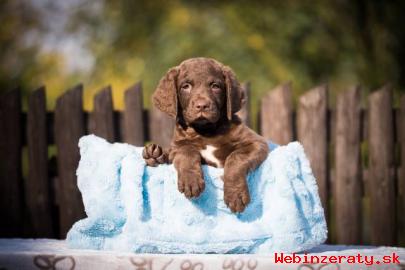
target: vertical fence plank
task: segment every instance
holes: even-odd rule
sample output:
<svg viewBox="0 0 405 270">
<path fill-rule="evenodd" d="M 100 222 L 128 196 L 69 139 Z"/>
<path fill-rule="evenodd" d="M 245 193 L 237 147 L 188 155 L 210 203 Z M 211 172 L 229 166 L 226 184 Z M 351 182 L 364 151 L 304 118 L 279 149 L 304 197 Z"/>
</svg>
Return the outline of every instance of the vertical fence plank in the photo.
<svg viewBox="0 0 405 270">
<path fill-rule="evenodd" d="M 143 103 L 142 86 L 140 82 L 125 90 L 124 100 L 125 106 L 123 117 L 122 128 L 123 140 L 124 142 L 138 146 L 143 146 L 145 141 L 144 126 L 145 126 L 143 116 Z"/>
<path fill-rule="evenodd" d="M 173 132 L 175 124 L 175 120 L 166 114 L 160 111 L 153 106 L 150 111 L 149 117 L 150 133 L 150 138 L 152 142 L 160 145 L 165 148 L 169 147 L 171 140 L 173 136 Z"/>
<path fill-rule="evenodd" d="M 53 226 L 53 222 L 51 210 L 50 191 L 50 183 L 48 177 L 48 156 L 46 108 L 46 103 L 45 88 L 43 87 L 35 91 L 29 96 L 27 118 L 27 142 L 28 150 L 29 172 L 28 177 L 25 182 L 25 198 L 29 221 L 31 228 L 28 230 L 31 237 L 45 237 L 50 238 L 54 237 Z"/>
<path fill-rule="evenodd" d="M 363 142 L 367 142 L 367 146 L 368 144 L 368 134 L 369 130 L 368 108 L 365 108 L 361 110 L 361 141 Z M 364 166 L 362 169 L 362 185 L 363 183 L 362 193 L 363 197 L 368 198 L 369 198 L 369 194 L 368 175 L 368 166 Z M 362 157 L 362 164 L 365 164 L 366 159 L 365 158 L 369 156 L 366 152 L 366 157 Z M 363 148 L 362 151 L 363 153 L 366 149 L 368 152 L 368 148 Z"/>
<path fill-rule="evenodd" d="M 381 89 L 373 93 L 369 96 L 369 121 L 368 126 L 369 130 L 368 134 L 369 138 L 369 168 L 368 181 L 370 194 L 371 210 L 371 243 L 377 245 L 391 245 L 395 243 L 395 208 L 396 210 L 395 186 L 393 170 L 394 160 L 394 141 L 393 126 L 392 103 L 392 93 L 389 86 L 385 86 Z"/>
<path fill-rule="evenodd" d="M 112 97 L 111 88 L 112 87 L 108 86 L 95 95 L 94 100 L 94 108 L 92 113 L 90 113 L 89 124 L 89 132 L 101 137 L 105 138 L 108 142 L 114 142 L 116 137 L 115 136 L 113 108 L 113 102 Z"/>
<path fill-rule="evenodd" d="M 58 168 L 58 185 L 60 224 L 60 237 L 65 238 L 67 231 L 71 228 L 72 224 L 84 216 L 84 212 L 81 195 L 77 187 L 76 170 L 80 158 L 79 154 L 78 143 L 79 139 L 84 133 L 84 116 L 82 106 L 82 86 L 80 85 L 68 91 L 63 95 L 57 99 L 55 110 L 55 140 L 57 148 Z"/>
<path fill-rule="evenodd" d="M 328 162 L 327 153 L 328 149 L 327 138 L 327 109 L 328 105 L 327 98 L 327 85 L 322 85 L 311 90 L 299 98 L 297 113 L 297 130 L 298 140 L 302 143 L 306 153 L 308 155 L 313 172 L 317 180 L 320 197 L 327 217 L 328 205 L 328 185 L 327 181 L 328 171 Z"/>
<path fill-rule="evenodd" d="M 400 100 L 400 107 L 398 111 L 399 112 L 397 124 L 398 132 L 398 141 L 400 145 L 400 158 L 401 162 L 400 166 L 398 183 L 399 193 L 398 191 L 399 197 L 399 211 L 396 213 L 402 213 L 398 218 L 400 219 L 398 223 L 399 228 L 401 228 L 399 234 L 399 241 L 403 246 L 405 243 L 405 228 L 405 216 L 403 213 L 405 213 L 405 95 L 403 95 Z"/>
<path fill-rule="evenodd" d="M 279 144 L 286 144 L 292 141 L 293 137 L 293 117 L 291 84 L 287 83 L 286 84 L 280 85 L 270 92 L 262 99 L 261 106 L 261 125 L 260 123 L 261 130 L 261 134 L 267 139 Z"/>
<path fill-rule="evenodd" d="M 251 86 L 250 82 L 246 82 L 242 84 L 242 88 L 244 92 L 244 103 L 241 109 L 237 114 L 242 120 L 243 123 L 248 126 L 251 127 L 251 113 L 250 98 L 250 94 Z"/>
<path fill-rule="evenodd" d="M 335 172 L 336 172 L 334 184 L 335 217 L 337 238 L 338 244 L 361 244 L 361 177 L 360 154 L 360 114 L 361 110 L 360 105 L 360 87 L 353 87 L 338 96 L 336 108 L 335 152 Z"/>
<path fill-rule="evenodd" d="M 22 197 L 21 156 L 22 139 L 21 136 L 21 97 L 19 89 L 0 94 L 0 171 L 0 237 L 12 237 L 21 236 L 22 230 Z"/>
</svg>

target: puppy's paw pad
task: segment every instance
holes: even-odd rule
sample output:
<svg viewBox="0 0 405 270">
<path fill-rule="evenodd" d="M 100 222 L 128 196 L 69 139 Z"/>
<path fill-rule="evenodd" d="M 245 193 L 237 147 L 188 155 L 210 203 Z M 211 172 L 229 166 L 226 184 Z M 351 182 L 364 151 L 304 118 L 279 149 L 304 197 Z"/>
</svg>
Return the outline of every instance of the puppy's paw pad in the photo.
<svg viewBox="0 0 405 270">
<path fill-rule="evenodd" d="M 145 159 L 146 164 L 149 166 L 155 167 L 159 165 L 159 164 L 155 159 L 151 158 L 147 159 Z"/>
<path fill-rule="evenodd" d="M 197 197 L 204 191 L 205 187 L 205 183 L 203 179 L 201 177 L 197 176 L 190 175 L 186 177 L 181 177 L 178 182 L 178 188 L 180 192 L 184 193 L 184 195 L 188 198 L 195 198 Z"/>
<path fill-rule="evenodd" d="M 239 213 L 243 212 L 250 201 L 250 198 L 249 193 L 247 188 L 243 188 L 239 189 L 225 189 L 224 192 L 224 198 L 225 204 L 229 207 L 231 211 L 235 213 Z"/>
<path fill-rule="evenodd" d="M 146 146 L 145 146 L 142 153 L 143 158 L 144 158 L 147 165 L 152 166 L 154 167 L 160 165 L 158 164 L 163 164 L 167 162 L 167 159 L 165 154 L 163 151 L 162 147 L 156 144 L 150 144 Z"/>
</svg>

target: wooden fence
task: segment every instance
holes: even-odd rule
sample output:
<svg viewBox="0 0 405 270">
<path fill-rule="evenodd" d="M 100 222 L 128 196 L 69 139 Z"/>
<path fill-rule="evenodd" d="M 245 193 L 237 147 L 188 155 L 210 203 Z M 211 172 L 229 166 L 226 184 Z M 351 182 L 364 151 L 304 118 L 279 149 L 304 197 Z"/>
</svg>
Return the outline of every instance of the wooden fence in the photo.
<svg viewBox="0 0 405 270">
<path fill-rule="evenodd" d="M 404 245 L 405 179 L 405 162 L 405 95 L 400 100 L 400 108 L 393 109 L 392 90 L 387 85 L 369 95 L 366 107 L 362 108 L 360 87 L 352 87 L 338 95 L 336 108 L 328 107 L 328 85 L 320 85 L 301 96 L 295 109 L 293 104 L 290 84 L 283 84 L 268 93 L 261 101 L 258 118 L 260 134 L 282 145 L 296 139 L 303 144 L 318 182 L 321 199 L 327 214 L 330 231 L 329 242 L 349 244 Z M 27 112 L 22 111 L 20 90 L 16 90 L 0 95 L 0 237 L 64 237 L 73 223 L 84 216 L 81 196 L 77 188 L 75 171 L 79 161 L 78 138 L 91 132 L 112 141 L 122 141 L 141 146 L 147 141 L 153 141 L 163 145 L 168 145 L 172 134 L 173 120 L 156 110 L 146 111 L 143 106 L 141 84 L 137 83 L 125 92 L 125 110 L 114 111 L 110 87 L 103 89 L 94 97 L 94 110 L 88 113 L 83 111 L 81 85 L 72 88 L 58 98 L 54 112 L 46 112 L 46 98 L 44 86 L 29 95 Z M 240 113 L 246 124 L 250 124 L 250 108 L 246 105 Z M 57 156 L 50 154 L 56 145 Z M 245 88 L 249 97 L 249 87 L 247 83 Z"/>
</svg>

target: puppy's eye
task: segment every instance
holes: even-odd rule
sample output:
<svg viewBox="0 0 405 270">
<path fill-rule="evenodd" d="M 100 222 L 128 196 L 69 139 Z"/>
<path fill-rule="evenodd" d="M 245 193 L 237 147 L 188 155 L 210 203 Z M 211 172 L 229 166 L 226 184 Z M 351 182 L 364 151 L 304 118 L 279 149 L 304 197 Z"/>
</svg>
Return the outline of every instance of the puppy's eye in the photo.
<svg viewBox="0 0 405 270">
<path fill-rule="evenodd" d="M 212 83 L 211 86 L 212 89 L 217 91 L 220 90 L 221 90 L 221 88 L 219 84 L 217 83 Z"/>
<path fill-rule="evenodd" d="M 185 83 L 181 86 L 181 90 L 188 92 L 190 91 L 192 87 L 190 83 Z"/>
</svg>

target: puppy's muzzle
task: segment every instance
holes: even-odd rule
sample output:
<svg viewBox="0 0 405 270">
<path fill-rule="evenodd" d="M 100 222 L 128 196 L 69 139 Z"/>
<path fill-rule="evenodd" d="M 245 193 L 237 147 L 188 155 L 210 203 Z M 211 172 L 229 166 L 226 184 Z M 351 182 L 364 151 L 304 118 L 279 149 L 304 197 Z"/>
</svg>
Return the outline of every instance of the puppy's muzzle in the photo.
<svg viewBox="0 0 405 270">
<path fill-rule="evenodd" d="M 192 102 L 192 106 L 194 110 L 194 111 L 199 112 L 204 112 L 211 111 L 213 106 L 211 100 L 204 98 L 198 98 L 197 100 L 193 101 Z"/>
</svg>

